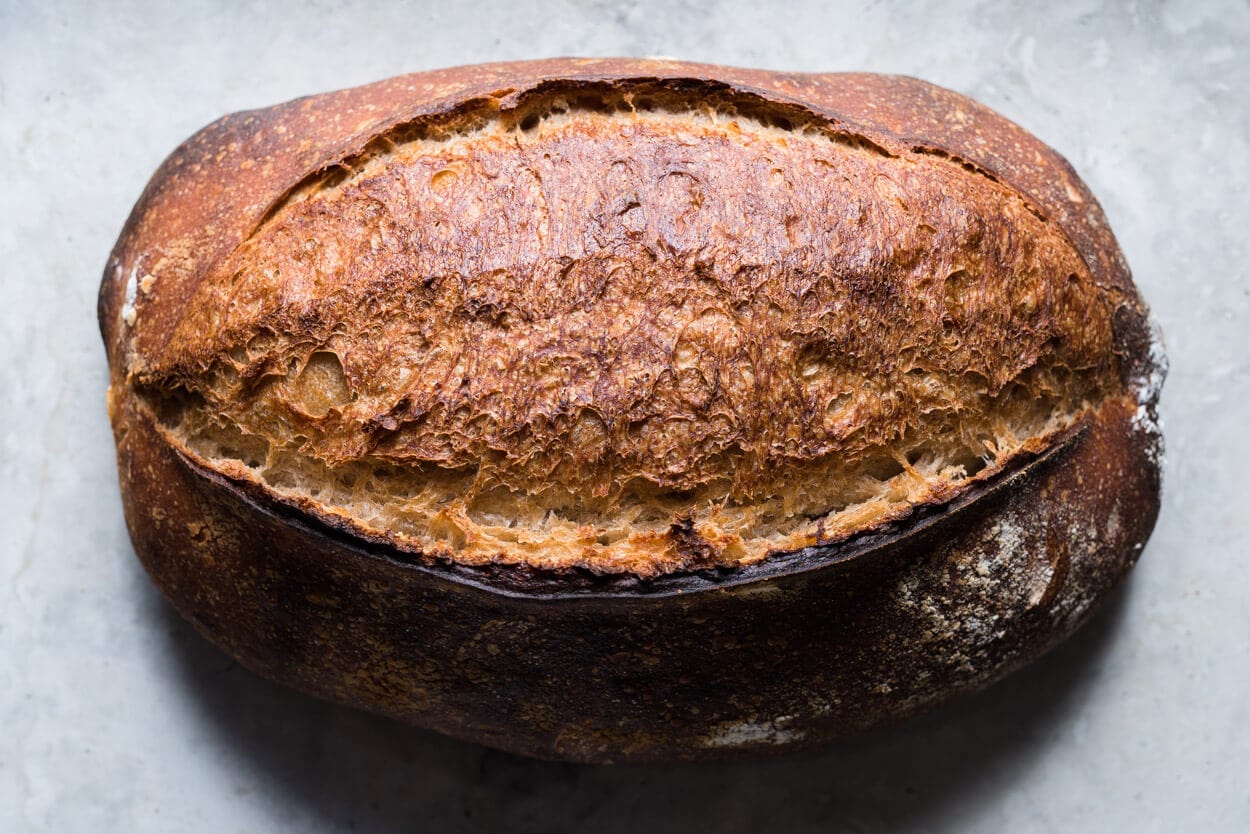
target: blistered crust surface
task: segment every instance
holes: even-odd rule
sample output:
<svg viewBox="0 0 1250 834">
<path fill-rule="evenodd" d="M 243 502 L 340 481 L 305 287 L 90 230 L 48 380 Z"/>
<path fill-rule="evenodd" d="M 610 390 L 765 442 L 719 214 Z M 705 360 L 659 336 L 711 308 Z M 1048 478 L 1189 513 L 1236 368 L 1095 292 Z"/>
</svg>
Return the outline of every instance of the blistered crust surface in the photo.
<svg viewBox="0 0 1250 834">
<path fill-rule="evenodd" d="M 365 534 L 457 559 L 654 572 L 756 560 L 773 551 L 844 537 L 925 502 L 947 500 L 982 469 L 988 475 L 1117 389 L 1113 318 L 1123 294 L 1115 282 L 1091 273 L 1074 235 L 989 171 L 923 147 L 879 144 L 788 107 L 748 109 L 722 94 L 713 108 L 688 93 L 661 92 L 641 107 L 615 89 L 572 101 L 556 92 L 503 116 L 466 109 L 431 127 L 393 132 L 329 177 L 299 181 L 268 206 L 236 247 L 192 286 L 160 352 L 132 357 L 136 381 L 165 415 L 170 439 L 238 477 L 254 477 L 315 512 L 340 516 Z M 122 319 L 132 328 L 160 276 L 157 269 L 142 276 Z"/>
</svg>

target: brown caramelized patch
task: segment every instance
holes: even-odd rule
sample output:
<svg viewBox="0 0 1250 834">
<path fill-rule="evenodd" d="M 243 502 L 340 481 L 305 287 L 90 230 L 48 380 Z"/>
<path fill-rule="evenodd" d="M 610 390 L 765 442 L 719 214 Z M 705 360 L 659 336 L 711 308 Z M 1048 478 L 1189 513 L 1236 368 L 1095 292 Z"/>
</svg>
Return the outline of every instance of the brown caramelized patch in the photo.
<svg viewBox="0 0 1250 834">
<path fill-rule="evenodd" d="M 166 430 L 202 458 L 399 546 L 470 563 L 500 561 L 642 574 L 759 560 L 771 552 L 842 538 L 906 513 L 917 503 L 949 500 L 970 478 L 987 476 L 1115 390 L 1110 301 L 1064 236 L 1010 189 L 979 171 L 927 153 L 898 157 L 833 134 L 824 125 L 653 101 L 645 108 L 625 97 L 586 108 L 557 98 L 456 130 L 398 141 L 355 162 L 350 174 L 310 184 L 287 199 L 200 290 L 171 341 L 178 349 L 142 381 L 150 399 L 185 389 L 192 405 L 171 412 Z"/>
</svg>

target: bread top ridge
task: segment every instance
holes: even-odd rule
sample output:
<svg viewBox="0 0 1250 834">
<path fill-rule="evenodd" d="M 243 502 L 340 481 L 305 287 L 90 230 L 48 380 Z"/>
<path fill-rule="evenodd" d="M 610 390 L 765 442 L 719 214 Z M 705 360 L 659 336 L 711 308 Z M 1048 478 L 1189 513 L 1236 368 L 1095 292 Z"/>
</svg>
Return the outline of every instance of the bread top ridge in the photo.
<svg viewBox="0 0 1250 834">
<path fill-rule="evenodd" d="M 106 272 L 100 311 L 117 387 L 145 401 L 158 431 L 190 458 L 356 534 L 432 559 L 655 575 L 679 570 L 757 562 L 770 554 L 843 539 L 952 497 L 1034 452 L 1108 398 L 1126 397 L 1144 362 L 1145 312 L 1097 203 L 1064 161 L 1031 135 L 968 99 L 913 79 L 864 75 L 791 75 L 668 62 L 563 60 L 472 67 L 419 74 L 224 118 L 184 143 L 159 170 L 131 217 Z"/>
</svg>

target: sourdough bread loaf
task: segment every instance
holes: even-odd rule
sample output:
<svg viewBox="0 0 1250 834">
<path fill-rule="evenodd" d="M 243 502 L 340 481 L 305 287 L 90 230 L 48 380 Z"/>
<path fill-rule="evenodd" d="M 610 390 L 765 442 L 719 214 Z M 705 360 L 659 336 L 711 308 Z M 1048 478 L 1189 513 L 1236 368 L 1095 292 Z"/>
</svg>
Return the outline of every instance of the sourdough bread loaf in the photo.
<svg viewBox="0 0 1250 834">
<path fill-rule="evenodd" d="M 1094 198 L 1061 157 L 1020 128 L 953 92 L 897 76 L 780 74 L 668 62 L 562 60 L 472 67 L 414 75 L 224 118 L 185 142 L 158 171 L 125 227 L 104 275 L 99 315 L 112 369 L 110 400 L 131 534 L 149 572 L 185 615 L 252 668 L 304 689 L 521 752 L 586 759 L 693 757 L 834 738 L 998 676 L 1070 632 L 1134 562 L 1157 513 L 1159 435 L 1152 420 L 1163 366 L 1123 258 Z M 763 640 L 783 683 L 744 679 L 725 667 Z M 570 672 L 597 682 L 580 702 L 564 703 L 552 687 Z M 838 645 L 809 645 L 815 610 L 827 611 L 817 631 Z M 728 640 L 725 657 L 693 649 L 709 638 Z M 666 701 L 630 682 L 637 677 L 660 680 Z M 599 669 L 609 649 L 629 671 Z"/>
</svg>

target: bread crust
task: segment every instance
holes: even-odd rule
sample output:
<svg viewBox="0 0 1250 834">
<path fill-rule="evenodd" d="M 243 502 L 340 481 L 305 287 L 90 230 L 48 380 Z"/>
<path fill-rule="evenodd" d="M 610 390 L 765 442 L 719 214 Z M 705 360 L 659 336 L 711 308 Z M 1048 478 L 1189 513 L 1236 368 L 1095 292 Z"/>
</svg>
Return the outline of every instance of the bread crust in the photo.
<svg viewBox="0 0 1250 834">
<path fill-rule="evenodd" d="M 1098 204 L 1065 161 L 1033 136 L 973 101 L 913 79 L 855 74 L 796 75 L 657 61 L 557 60 L 461 68 L 413 75 L 223 118 L 183 144 L 157 172 L 124 228 L 100 287 L 100 319 L 113 373 L 110 397 L 128 525 L 138 553 L 157 585 L 199 629 L 250 668 L 305 691 L 524 754 L 589 761 L 692 759 L 816 744 L 902 716 L 997 678 L 1044 651 L 1077 627 L 1135 563 L 1158 511 L 1160 439 L 1153 419 L 1163 361 L 1152 345 L 1144 306 Z M 657 83 L 691 98 L 737 96 L 813 119 L 845 141 L 882 153 L 932 156 L 1011 192 L 1070 251 L 1106 306 L 1108 369 L 1094 401 L 1072 426 L 1029 446 L 973 482 L 834 541 L 820 538 L 746 566 L 718 567 L 705 534 L 691 521 L 675 521 L 666 532 L 663 576 L 636 560 L 615 573 L 592 561 L 555 573 L 538 565 L 435 561 L 316 509 L 302 508 L 173 444 L 141 387 L 194 354 L 189 338 L 170 338 L 203 317 L 203 291 L 238 250 L 330 169 L 367 158 L 379 140 L 427 118 L 517 107 L 531 96 Z M 569 699 L 567 680 L 586 681 L 585 693 Z"/>
<path fill-rule="evenodd" d="M 450 112 L 466 102 L 492 100 L 502 109 L 526 92 L 548 85 L 614 84 L 640 79 L 672 80 L 704 92 L 729 89 L 814 112 L 834 126 L 879 147 L 919 149 L 969 165 L 1011 186 L 1062 228 L 1100 283 L 1136 299 L 1128 268 L 1096 200 L 1065 159 L 1031 134 L 980 104 L 953 92 L 914 78 L 853 73 L 819 74 L 780 73 L 679 62 L 623 59 L 554 59 L 528 62 L 488 64 L 414 74 L 223 117 L 184 142 L 160 167 L 131 213 L 112 255 L 100 293 L 100 322 L 115 366 L 128 367 L 117 349 L 131 348 L 131 362 L 159 354 L 203 278 L 250 234 L 284 198 L 309 177 L 363 153 L 373 137 L 426 116 Z M 161 272 L 161 292 L 147 301 L 144 327 L 127 339 L 120 331 L 126 279 L 145 250 L 158 251 L 169 261 Z"/>
</svg>

